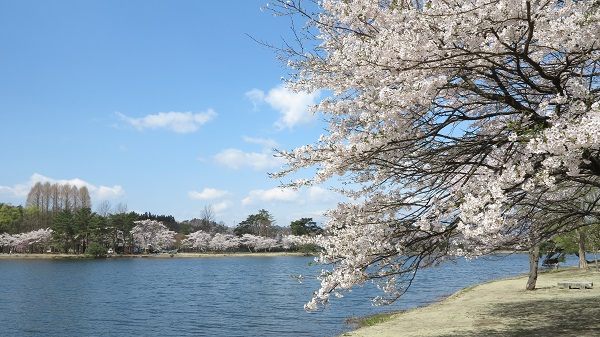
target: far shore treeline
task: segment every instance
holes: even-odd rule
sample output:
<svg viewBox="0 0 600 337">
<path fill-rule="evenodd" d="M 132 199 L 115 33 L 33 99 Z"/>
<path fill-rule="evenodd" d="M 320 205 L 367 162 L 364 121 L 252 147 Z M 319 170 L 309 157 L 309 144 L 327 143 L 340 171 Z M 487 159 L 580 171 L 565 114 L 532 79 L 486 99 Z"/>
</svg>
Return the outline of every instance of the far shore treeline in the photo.
<svg viewBox="0 0 600 337">
<path fill-rule="evenodd" d="M 107 201 L 100 203 L 93 212 L 91 202 L 87 188 L 64 184 L 37 183 L 29 192 L 25 207 L 0 202 L 0 253 L 52 253 L 56 252 L 102 256 L 108 253 L 126 254 L 147 253 L 162 251 L 214 252 L 257 251 L 312 251 L 317 248 L 310 240 L 302 239 L 322 233 L 322 229 L 310 218 L 301 218 L 285 226 L 275 225 L 275 219 L 267 210 L 261 209 L 256 214 L 252 214 L 234 228 L 228 227 L 222 222 L 217 222 L 211 206 L 205 206 L 199 218 L 178 222 L 172 215 L 157 215 L 147 212 L 142 214 L 130 211 L 121 203 L 113 206 Z"/>
</svg>

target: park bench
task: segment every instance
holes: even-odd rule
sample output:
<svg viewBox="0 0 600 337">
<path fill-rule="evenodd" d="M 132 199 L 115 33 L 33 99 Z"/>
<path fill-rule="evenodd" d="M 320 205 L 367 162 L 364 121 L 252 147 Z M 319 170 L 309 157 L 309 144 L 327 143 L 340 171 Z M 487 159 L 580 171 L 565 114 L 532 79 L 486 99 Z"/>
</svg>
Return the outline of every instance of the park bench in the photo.
<svg viewBox="0 0 600 337">
<path fill-rule="evenodd" d="M 558 286 L 562 289 L 566 288 L 569 289 L 592 289 L 593 287 L 593 282 L 558 282 Z"/>
</svg>

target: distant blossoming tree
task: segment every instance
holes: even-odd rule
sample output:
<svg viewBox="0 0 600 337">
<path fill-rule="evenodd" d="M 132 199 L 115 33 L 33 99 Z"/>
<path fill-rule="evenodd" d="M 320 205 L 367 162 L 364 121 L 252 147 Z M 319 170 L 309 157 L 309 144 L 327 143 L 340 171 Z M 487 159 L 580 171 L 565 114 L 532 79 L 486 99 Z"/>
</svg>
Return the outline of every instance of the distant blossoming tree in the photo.
<svg viewBox="0 0 600 337">
<path fill-rule="evenodd" d="M 252 251 L 256 252 L 261 250 L 265 251 L 269 251 L 274 248 L 278 247 L 280 245 L 277 239 L 272 238 L 250 234 L 243 234 L 239 239 L 240 244 L 248 248 L 252 253 Z"/>
<path fill-rule="evenodd" d="M 297 246 L 299 243 L 297 239 L 298 237 L 294 235 L 286 235 L 282 237 L 281 244 L 282 248 L 286 249 L 291 249 L 297 247 Z"/>
<path fill-rule="evenodd" d="M 135 226 L 132 228 L 131 233 L 134 239 L 135 243 L 140 245 L 144 249 L 151 247 L 157 250 L 171 246 L 174 242 L 175 232 L 168 229 L 162 222 L 154 220 L 142 220 L 140 221 L 134 221 Z"/>
<path fill-rule="evenodd" d="M 198 249 L 196 250 L 204 251 L 208 249 L 212 238 L 212 234 L 200 230 L 189 234 L 186 239 L 182 240 L 181 246 L 187 248 Z"/>
<path fill-rule="evenodd" d="M 224 251 L 234 249 L 240 247 L 240 241 L 238 237 L 232 234 L 228 234 L 216 233 L 212 238 L 209 244 L 209 249 L 216 251 Z"/>
<path fill-rule="evenodd" d="M 49 229 L 41 229 L 28 232 L 15 234 L 11 235 L 6 233 L 0 234 L 0 247 L 4 247 L 6 246 L 18 252 L 24 253 L 29 252 L 43 251 L 49 244 L 52 237 L 52 229 L 48 228 Z"/>
<path fill-rule="evenodd" d="M 329 212 L 328 235 L 321 244 L 325 251 L 319 260 L 332 266 L 321 275 L 321 287 L 306 308 L 310 310 L 327 303 L 330 295 L 374 279 L 387 294 L 379 299 L 384 303 L 398 299 L 419 268 L 430 267 L 454 256 L 478 256 L 506 246 L 533 249 L 540 242 L 582 223 L 583 218 L 598 217 L 598 198 L 581 203 L 582 197 L 600 188 L 600 2 L 567 0 L 474 0 L 470 1 L 422 0 L 323 0 L 316 3 L 298 0 L 282 0 L 268 6 L 277 14 L 303 18 L 307 23 L 303 31 L 296 31 L 297 47 L 288 44 L 283 54 L 293 72 L 288 84 L 294 90 L 311 92 L 325 88 L 331 94 L 316 106 L 329 123 L 328 133 L 312 144 L 279 153 L 288 160 L 288 166 L 274 177 L 294 176 L 288 186 L 297 188 L 321 183 L 338 176 L 352 183 L 340 192 L 355 199 L 357 203 L 343 203 Z M 318 169 L 316 175 L 298 179 L 297 175 L 314 166 Z M 527 285 L 535 288 L 535 277 Z"/>
<path fill-rule="evenodd" d="M 256 251 L 271 251 L 271 249 L 279 247 L 280 245 L 277 239 L 268 237 L 258 236 L 258 238 L 255 244 L 254 249 Z"/>
</svg>

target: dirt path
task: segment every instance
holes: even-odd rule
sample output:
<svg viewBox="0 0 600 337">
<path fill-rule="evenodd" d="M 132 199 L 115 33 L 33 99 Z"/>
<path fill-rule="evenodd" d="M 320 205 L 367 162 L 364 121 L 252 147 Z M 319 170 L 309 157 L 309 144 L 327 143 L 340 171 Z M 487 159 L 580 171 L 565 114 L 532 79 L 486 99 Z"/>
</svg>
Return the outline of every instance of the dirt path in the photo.
<svg viewBox="0 0 600 337">
<path fill-rule="evenodd" d="M 385 336 L 404 337 L 447 337 L 451 336 L 478 337 L 482 336 L 501 337 L 547 337 L 551 336 L 570 337 L 593 337 L 600 336 L 600 273 L 593 271 L 566 270 L 539 274 L 536 291 L 525 291 L 526 278 L 506 279 L 480 285 L 463 290 L 438 303 L 408 311 L 397 315 L 390 321 L 344 334 L 341 336 L 381 337 Z M 560 289 L 556 284 L 562 281 L 589 281 L 594 283 L 593 289 Z"/>
</svg>

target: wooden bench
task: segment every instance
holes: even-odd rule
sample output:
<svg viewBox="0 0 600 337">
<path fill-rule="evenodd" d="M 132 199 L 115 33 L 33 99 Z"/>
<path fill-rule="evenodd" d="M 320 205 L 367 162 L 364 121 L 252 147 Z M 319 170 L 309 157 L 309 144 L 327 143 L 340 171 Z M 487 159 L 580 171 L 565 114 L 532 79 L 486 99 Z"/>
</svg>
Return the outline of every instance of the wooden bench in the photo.
<svg viewBox="0 0 600 337">
<path fill-rule="evenodd" d="M 558 286 L 562 289 L 592 289 L 593 287 L 593 282 L 558 282 Z"/>
</svg>

